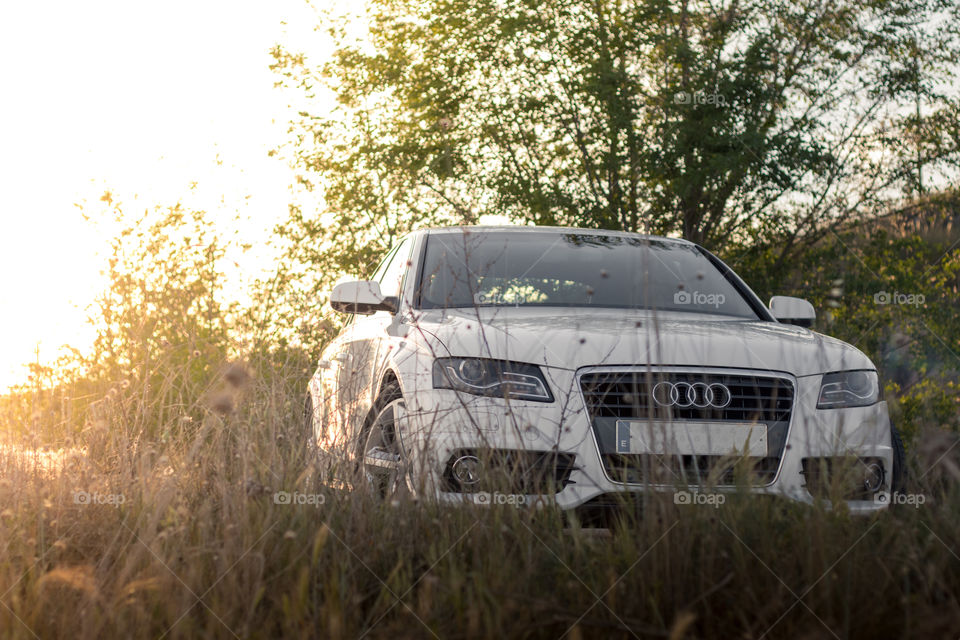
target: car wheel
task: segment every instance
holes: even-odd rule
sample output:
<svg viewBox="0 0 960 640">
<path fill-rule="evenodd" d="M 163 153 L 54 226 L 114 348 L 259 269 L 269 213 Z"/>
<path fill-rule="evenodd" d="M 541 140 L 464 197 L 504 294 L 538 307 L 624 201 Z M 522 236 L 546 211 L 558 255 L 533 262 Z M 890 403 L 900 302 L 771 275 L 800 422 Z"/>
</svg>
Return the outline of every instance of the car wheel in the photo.
<svg viewBox="0 0 960 640">
<path fill-rule="evenodd" d="M 895 493 L 903 493 L 906 487 L 907 475 L 906 460 L 904 447 L 900 433 L 896 428 L 891 421 L 891 443 L 893 450 L 893 466 L 891 480 L 891 491 Z"/>
<path fill-rule="evenodd" d="M 405 417 L 406 411 L 403 399 L 394 394 L 388 400 L 378 403 L 379 408 L 370 426 L 363 449 L 362 471 L 366 487 L 374 497 L 380 500 L 386 500 L 403 492 L 406 488 L 406 481 L 399 436 L 399 424 Z"/>
</svg>

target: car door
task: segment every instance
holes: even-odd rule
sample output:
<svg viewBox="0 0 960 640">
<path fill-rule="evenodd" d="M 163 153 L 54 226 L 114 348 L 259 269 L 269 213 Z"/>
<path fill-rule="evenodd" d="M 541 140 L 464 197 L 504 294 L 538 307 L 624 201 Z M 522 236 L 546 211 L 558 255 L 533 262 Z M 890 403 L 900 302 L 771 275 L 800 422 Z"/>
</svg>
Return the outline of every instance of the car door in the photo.
<svg viewBox="0 0 960 640">
<path fill-rule="evenodd" d="M 342 415 L 342 426 L 350 440 L 358 436 L 363 422 L 372 405 L 377 365 L 377 354 L 382 352 L 379 345 L 388 338 L 386 332 L 395 315 L 387 311 L 378 311 L 369 315 L 356 315 L 348 330 L 341 336 L 344 342 L 339 363 L 341 374 L 338 378 L 338 393 L 340 405 L 346 409 Z M 390 252 L 373 277 L 380 285 L 382 295 L 399 299 L 404 276 L 407 270 L 413 240 L 406 238 Z"/>
<path fill-rule="evenodd" d="M 350 415 L 357 409 L 358 383 L 357 369 L 354 362 L 357 324 L 365 316 L 353 314 L 347 317 L 344 326 L 339 333 L 323 350 L 319 364 L 319 391 L 322 398 L 322 406 L 318 428 L 315 436 L 321 449 L 329 453 L 343 454 L 349 451 L 348 445 L 350 438 Z M 396 251 L 394 247 L 381 262 L 372 279 L 380 281 Z"/>
<path fill-rule="evenodd" d="M 351 315 L 342 331 L 323 349 L 315 379 L 318 383 L 314 391 L 314 398 L 319 398 L 319 410 L 314 423 L 314 436 L 320 448 L 329 453 L 339 452 L 345 440 L 343 429 L 346 408 L 339 401 L 339 389 L 343 381 L 348 381 L 349 367 L 343 366 L 347 356 L 345 334 L 352 330 L 353 317 Z"/>
</svg>

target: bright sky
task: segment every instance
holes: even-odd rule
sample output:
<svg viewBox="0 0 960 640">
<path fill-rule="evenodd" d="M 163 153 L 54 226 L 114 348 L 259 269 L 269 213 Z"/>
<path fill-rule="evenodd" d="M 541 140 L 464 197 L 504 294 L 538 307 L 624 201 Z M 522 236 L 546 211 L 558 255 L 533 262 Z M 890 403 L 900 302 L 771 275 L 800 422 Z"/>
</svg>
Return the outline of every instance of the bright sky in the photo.
<svg viewBox="0 0 960 640">
<path fill-rule="evenodd" d="M 104 210 L 99 198 L 108 188 L 129 210 L 183 202 L 225 221 L 238 211 L 251 222 L 242 232 L 254 242 L 287 212 L 291 173 L 279 159 L 267 157 L 267 151 L 285 141 L 292 97 L 274 88 L 269 49 L 278 42 L 320 57 L 328 46 L 324 36 L 313 31 L 318 17 L 302 0 L 241 1 L 225 0 L 142 2 L 103 0 L 38 2 L 5 2 L 0 7 L 0 274 L 0 392 L 24 375 L 23 363 L 33 360 L 38 343 L 41 361 L 53 360 L 63 343 L 85 348 L 92 338 L 84 309 L 103 285 L 99 276 L 108 234 L 84 221 L 74 203 L 83 203 L 88 214 Z"/>
</svg>

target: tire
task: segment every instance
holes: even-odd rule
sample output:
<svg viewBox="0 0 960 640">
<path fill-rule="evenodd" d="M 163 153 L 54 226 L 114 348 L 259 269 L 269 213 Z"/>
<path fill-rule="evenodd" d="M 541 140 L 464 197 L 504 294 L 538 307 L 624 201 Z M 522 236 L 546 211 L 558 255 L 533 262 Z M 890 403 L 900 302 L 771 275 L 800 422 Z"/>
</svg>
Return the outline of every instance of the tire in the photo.
<svg viewBox="0 0 960 640">
<path fill-rule="evenodd" d="M 378 501 L 386 501 L 406 492 L 406 472 L 399 437 L 398 423 L 405 413 L 405 403 L 397 387 L 393 385 L 386 387 L 375 405 L 375 413 L 364 439 L 360 463 L 362 479 L 368 492 Z"/>
<path fill-rule="evenodd" d="M 893 467 L 891 477 L 891 493 L 901 493 L 905 492 L 907 480 L 907 472 L 905 451 L 901 436 L 891 420 L 891 444 L 893 451 Z"/>
</svg>

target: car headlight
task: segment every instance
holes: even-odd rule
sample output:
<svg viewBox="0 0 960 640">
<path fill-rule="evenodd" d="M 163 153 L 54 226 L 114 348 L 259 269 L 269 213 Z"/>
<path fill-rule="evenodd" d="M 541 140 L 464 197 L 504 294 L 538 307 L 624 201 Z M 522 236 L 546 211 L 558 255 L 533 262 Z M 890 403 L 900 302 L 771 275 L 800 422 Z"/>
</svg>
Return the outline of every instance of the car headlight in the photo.
<svg viewBox="0 0 960 640">
<path fill-rule="evenodd" d="M 535 365 L 501 360 L 451 357 L 435 359 L 432 372 L 433 387 L 440 389 L 452 389 L 476 395 L 501 397 L 542 402 L 553 402 L 554 398 L 539 367 Z"/>
<path fill-rule="evenodd" d="M 823 374 L 817 409 L 823 409 L 868 406 L 878 402 L 880 395 L 877 371 L 859 370 Z"/>
</svg>

